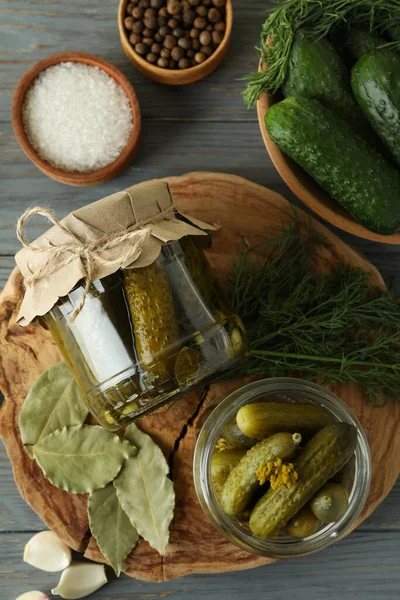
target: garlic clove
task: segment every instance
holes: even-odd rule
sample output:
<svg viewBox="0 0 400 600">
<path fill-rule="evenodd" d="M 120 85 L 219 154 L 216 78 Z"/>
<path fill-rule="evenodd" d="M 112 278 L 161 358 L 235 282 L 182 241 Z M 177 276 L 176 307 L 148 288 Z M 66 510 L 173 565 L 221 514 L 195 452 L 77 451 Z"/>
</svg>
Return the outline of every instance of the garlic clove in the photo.
<svg viewBox="0 0 400 600">
<path fill-rule="evenodd" d="M 25 546 L 23 559 L 27 563 L 39 569 L 49 572 L 55 572 L 63 570 L 70 565 L 72 557 L 70 548 L 55 534 L 51 531 L 42 531 L 31 538 Z"/>
<path fill-rule="evenodd" d="M 58 586 L 52 590 L 52 595 L 58 595 L 67 600 L 75 600 L 90 595 L 107 583 L 107 579 L 104 565 L 91 563 L 75 563 L 65 569 L 62 574 Z"/>
<path fill-rule="evenodd" d="M 49 596 L 42 592 L 38 591 L 30 591 L 23 594 L 16 599 L 17 600 L 50 600 Z"/>
</svg>

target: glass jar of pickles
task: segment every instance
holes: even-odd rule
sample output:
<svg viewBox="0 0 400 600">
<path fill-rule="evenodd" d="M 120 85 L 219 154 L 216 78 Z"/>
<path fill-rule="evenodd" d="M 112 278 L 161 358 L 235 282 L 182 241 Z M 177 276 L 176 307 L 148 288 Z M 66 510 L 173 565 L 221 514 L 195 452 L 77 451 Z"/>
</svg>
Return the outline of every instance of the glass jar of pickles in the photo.
<svg viewBox="0 0 400 600">
<path fill-rule="evenodd" d="M 351 531 L 365 504 L 368 495 L 371 478 L 371 457 L 367 437 L 356 417 L 345 403 L 328 390 L 316 384 L 295 378 L 270 378 L 246 385 L 226 397 L 211 413 L 200 431 L 194 454 L 194 482 L 199 501 L 206 515 L 215 527 L 233 543 L 253 554 L 277 558 L 291 557 L 310 553 L 325 548 Z"/>
<path fill-rule="evenodd" d="M 157 408 L 178 393 L 206 381 L 217 373 L 233 366 L 244 356 L 246 346 L 244 328 L 239 318 L 232 313 L 196 237 L 186 236 L 179 241 L 165 244 L 155 262 L 145 267 L 120 270 L 91 284 L 82 309 L 75 319 L 70 319 L 82 299 L 83 283 L 78 283 L 66 296 L 62 297 L 42 319 L 51 333 L 82 389 L 89 409 L 99 422 L 107 429 L 117 430 L 138 417 Z"/>
</svg>

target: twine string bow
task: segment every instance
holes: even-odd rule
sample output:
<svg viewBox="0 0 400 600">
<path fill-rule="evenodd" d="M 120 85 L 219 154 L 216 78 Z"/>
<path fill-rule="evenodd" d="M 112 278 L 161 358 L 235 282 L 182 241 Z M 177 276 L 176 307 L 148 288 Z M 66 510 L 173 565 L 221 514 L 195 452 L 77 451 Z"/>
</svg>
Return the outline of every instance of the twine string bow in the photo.
<svg viewBox="0 0 400 600">
<path fill-rule="evenodd" d="M 16 231 L 17 236 L 23 246 L 34 252 L 47 252 L 48 256 L 32 274 L 24 279 L 26 286 L 32 286 L 36 282 L 48 276 L 79 258 L 84 269 L 84 290 L 79 304 L 72 314 L 71 320 L 73 321 L 83 308 L 90 286 L 94 279 L 95 265 L 100 264 L 117 270 L 130 256 L 140 256 L 143 246 L 152 234 L 151 225 L 174 216 L 174 207 L 170 206 L 149 218 L 135 223 L 131 227 L 104 235 L 95 241 L 83 241 L 59 221 L 49 209 L 39 206 L 26 210 L 18 220 Z M 49 240 L 48 246 L 41 248 L 28 241 L 24 233 L 24 228 L 29 220 L 36 215 L 42 216 L 46 218 L 69 237 L 71 241 L 57 245 Z M 104 252 L 128 240 L 132 240 L 132 244 L 122 250 L 121 255 L 114 259 L 108 259 L 104 257 Z"/>
</svg>

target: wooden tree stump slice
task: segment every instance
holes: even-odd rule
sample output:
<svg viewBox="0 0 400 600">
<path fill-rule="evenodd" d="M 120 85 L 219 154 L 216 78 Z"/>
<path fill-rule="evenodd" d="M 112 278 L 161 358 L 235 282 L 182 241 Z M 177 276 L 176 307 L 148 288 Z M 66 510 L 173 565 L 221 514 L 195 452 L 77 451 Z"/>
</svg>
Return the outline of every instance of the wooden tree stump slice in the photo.
<svg viewBox="0 0 400 600">
<path fill-rule="evenodd" d="M 204 515 L 196 498 L 192 475 L 192 458 L 197 437 L 203 423 L 212 410 L 229 392 L 246 382 L 242 379 L 195 390 L 141 420 L 139 425 L 158 442 L 170 462 L 176 493 L 176 508 L 167 553 L 163 558 L 142 539 L 125 562 L 124 570 L 129 576 L 148 581 L 160 581 L 174 579 L 190 573 L 211 573 L 247 569 L 272 562 L 272 559 L 253 556 L 232 545 L 215 530 Z M 18 425 L 19 412 L 28 391 L 40 373 L 62 358 L 47 331 L 36 325 L 20 328 L 15 322 L 23 291 L 20 273 L 14 270 L 0 298 L 0 388 L 5 398 L 0 414 L 0 433 L 11 461 L 17 485 L 22 496 L 45 523 L 73 548 L 80 551 L 93 560 L 106 562 L 90 534 L 86 510 L 87 500 L 86 495 L 73 495 L 53 487 L 44 477 L 38 466 L 28 457 L 21 443 Z M 213 236 L 213 246 L 207 253 L 211 263 L 221 279 L 226 278 L 230 271 L 236 247 L 242 234 L 251 243 L 270 226 L 279 225 L 291 218 L 292 211 L 288 202 L 276 193 L 236 176 L 204 172 L 168 178 L 175 199 L 182 212 L 222 226 Z M 344 383 L 333 390 L 354 410 L 364 427 L 370 443 L 373 463 L 373 474 L 370 494 L 358 524 L 372 512 L 389 492 L 399 474 L 400 458 L 400 404 L 388 401 L 383 407 L 375 408 L 369 405 L 358 386 Z M 321 250 L 317 267 L 324 273 L 339 259 L 372 273 L 372 283 L 383 287 L 384 283 L 378 271 L 361 255 L 316 221 L 312 221 L 313 228 L 325 236 L 329 245 Z M 309 217 L 297 209 L 299 220 L 304 223 Z"/>
</svg>

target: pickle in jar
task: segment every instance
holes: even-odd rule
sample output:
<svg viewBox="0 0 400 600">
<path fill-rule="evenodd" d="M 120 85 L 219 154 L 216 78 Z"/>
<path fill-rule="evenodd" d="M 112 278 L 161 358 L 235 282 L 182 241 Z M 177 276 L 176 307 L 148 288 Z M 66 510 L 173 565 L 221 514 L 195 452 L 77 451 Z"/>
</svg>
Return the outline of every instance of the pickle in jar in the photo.
<svg viewBox="0 0 400 600">
<path fill-rule="evenodd" d="M 156 262 L 148 266 L 136 269 L 124 269 L 124 285 L 133 325 L 136 349 L 139 361 L 144 373 L 143 379 L 148 386 L 163 389 L 174 386 L 174 368 L 176 355 L 179 350 L 181 336 L 175 312 L 174 298 L 168 277 L 162 266 Z"/>
</svg>

